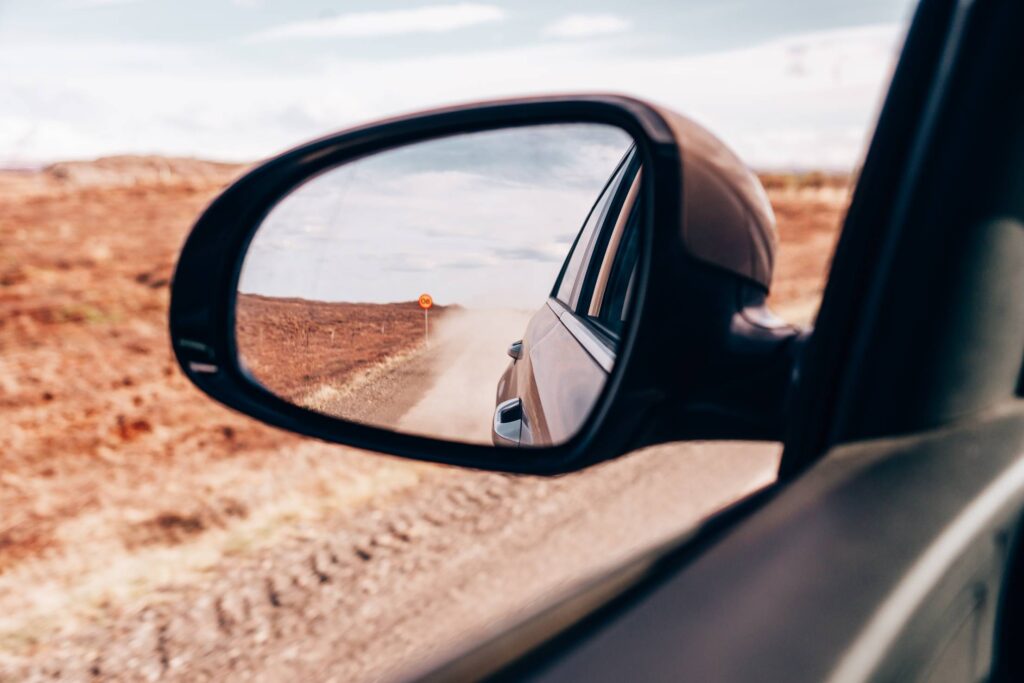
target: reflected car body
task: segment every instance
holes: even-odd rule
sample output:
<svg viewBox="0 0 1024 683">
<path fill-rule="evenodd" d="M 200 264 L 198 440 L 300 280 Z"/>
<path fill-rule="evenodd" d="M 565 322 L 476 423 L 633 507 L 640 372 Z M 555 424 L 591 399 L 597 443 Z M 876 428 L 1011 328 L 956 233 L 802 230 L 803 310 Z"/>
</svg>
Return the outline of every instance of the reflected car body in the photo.
<svg viewBox="0 0 1024 683">
<path fill-rule="evenodd" d="M 619 336 L 627 310 L 637 260 L 638 246 L 640 163 L 635 149 L 630 149 L 614 170 L 580 228 L 547 301 L 532 317 L 521 340 L 511 341 L 508 352 L 512 360 L 498 382 L 492 432 L 493 443 L 505 446 L 546 446 L 567 442 L 586 420 L 603 389 L 614 363 Z"/>
</svg>

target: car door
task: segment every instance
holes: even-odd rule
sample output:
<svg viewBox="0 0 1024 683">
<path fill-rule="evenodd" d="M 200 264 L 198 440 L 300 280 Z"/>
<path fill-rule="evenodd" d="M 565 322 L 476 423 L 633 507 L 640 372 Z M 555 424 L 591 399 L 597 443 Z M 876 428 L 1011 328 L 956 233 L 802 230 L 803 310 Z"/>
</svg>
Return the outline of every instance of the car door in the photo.
<svg viewBox="0 0 1024 683">
<path fill-rule="evenodd" d="M 615 349 L 623 316 L 632 267 L 616 258 L 620 251 L 635 264 L 637 231 L 629 229 L 635 218 L 639 163 L 632 151 L 622 160 L 594 205 L 575 240 L 548 300 L 529 323 L 521 344 L 520 358 L 515 360 L 508 383 L 498 386 L 499 407 L 495 422 L 497 432 L 501 410 L 521 410 L 520 444 L 541 445 L 564 442 L 574 434 L 589 414 L 615 360 Z M 601 312 L 605 297 L 609 302 Z"/>
</svg>

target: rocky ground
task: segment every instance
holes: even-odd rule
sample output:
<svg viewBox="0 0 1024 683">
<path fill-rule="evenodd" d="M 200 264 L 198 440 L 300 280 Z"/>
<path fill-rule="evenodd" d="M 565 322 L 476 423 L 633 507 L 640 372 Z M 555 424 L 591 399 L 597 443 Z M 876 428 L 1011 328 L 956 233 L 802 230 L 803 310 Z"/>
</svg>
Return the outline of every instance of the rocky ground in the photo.
<svg viewBox="0 0 1024 683">
<path fill-rule="evenodd" d="M 215 405 L 190 386 L 175 367 L 166 334 L 167 293 L 175 254 L 197 212 L 240 168 L 187 160 L 128 158 L 0 174 L 0 425 L 0 680 L 51 679 L 79 680 L 332 679 L 386 678 L 538 602 L 627 553 L 671 535 L 772 478 L 777 446 L 724 444 L 663 447 L 567 477 L 549 480 L 449 470 L 307 441 L 267 428 Z M 811 319 L 846 197 L 841 182 L 826 181 L 768 183 L 783 238 L 774 301 L 791 319 Z"/>
</svg>

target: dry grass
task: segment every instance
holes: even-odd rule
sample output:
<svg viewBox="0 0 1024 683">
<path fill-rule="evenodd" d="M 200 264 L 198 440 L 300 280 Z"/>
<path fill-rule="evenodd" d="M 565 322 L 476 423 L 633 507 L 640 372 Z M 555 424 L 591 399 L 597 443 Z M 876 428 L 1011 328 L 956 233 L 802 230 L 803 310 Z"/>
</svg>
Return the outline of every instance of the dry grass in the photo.
<svg viewBox="0 0 1024 683">
<path fill-rule="evenodd" d="M 0 173 L 0 417 L 4 440 L 0 468 L 0 648 L 29 649 L 78 620 L 109 615 L 134 596 L 155 594 L 162 582 L 185 580 L 224 557 L 272 544 L 295 527 L 388 496 L 421 482 L 428 467 L 307 441 L 267 427 L 212 403 L 180 376 L 168 344 L 166 326 L 168 288 L 175 256 L 197 213 L 241 168 L 194 161 L 146 158 L 58 165 L 40 173 Z M 815 310 L 846 199 L 845 179 L 830 176 L 768 174 L 763 176 L 779 220 L 781 241 L 773 303 L 790 317 L 807 323 Z"/>
</svg>

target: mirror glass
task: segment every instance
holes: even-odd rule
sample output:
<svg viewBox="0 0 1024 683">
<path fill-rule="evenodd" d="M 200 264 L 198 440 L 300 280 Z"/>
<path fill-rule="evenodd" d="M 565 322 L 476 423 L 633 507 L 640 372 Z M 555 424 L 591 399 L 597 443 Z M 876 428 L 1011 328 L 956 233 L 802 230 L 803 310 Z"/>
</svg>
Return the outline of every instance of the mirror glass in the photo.
<svg viewBox="0 0 1024 683">
<path fill-rule="evenodd" d="M 255 234 L 243 263 L 236 302 L 236 336 L 241 366 L 262 386 L 285 400 L 314 411 L 383 428 L 449 440 L 514 447 L 555 445 L 570 439 L 583 424 L 603 390 L 629 309 L 638 250 L 640 164 L 631 137 L 620 129 L 600 124 L 554 124 L 494 130 L 435 139 L 374 154 L 323 172 L 291 192 L 270 211 Z"/>
</svg>

